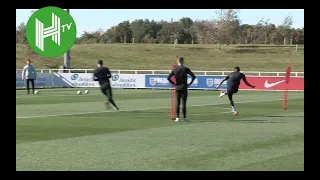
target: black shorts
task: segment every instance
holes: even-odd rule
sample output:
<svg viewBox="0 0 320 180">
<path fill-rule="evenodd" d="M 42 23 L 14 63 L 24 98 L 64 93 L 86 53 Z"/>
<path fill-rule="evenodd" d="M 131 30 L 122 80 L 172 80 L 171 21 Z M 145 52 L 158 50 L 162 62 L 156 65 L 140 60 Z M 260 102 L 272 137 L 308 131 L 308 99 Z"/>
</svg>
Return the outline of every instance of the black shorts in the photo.
<svg viewBox="0 0 320 180">
<path fill-rule="evenodd" d="M 187 98 L 188 96 L 188 90 L 176 90 L 176 96 L 182 98 Z"/>
<path fill-rule="evenodd" d="M 111 89 L 111 85 L 108 83 L 104 84 L 100 84 L 100 88 L 106 90 L 107 89 Z"/>
<path fill-rule="evenodd" d="M 112 95 L 113 97 L 112 93 L 112 89 L 110 85 L 111 84 L 107 85 L 101 85 L 101 87 L 100 88 L 102 93 L 107 96 L 109 101 L 113 100 L 112 99 Z"/>
<path fill-rule="evenodd" d="M 238 88 L 228 88 L 227 90 L 227 94 L 234 94 L 238 92 Z"/>
</svg>

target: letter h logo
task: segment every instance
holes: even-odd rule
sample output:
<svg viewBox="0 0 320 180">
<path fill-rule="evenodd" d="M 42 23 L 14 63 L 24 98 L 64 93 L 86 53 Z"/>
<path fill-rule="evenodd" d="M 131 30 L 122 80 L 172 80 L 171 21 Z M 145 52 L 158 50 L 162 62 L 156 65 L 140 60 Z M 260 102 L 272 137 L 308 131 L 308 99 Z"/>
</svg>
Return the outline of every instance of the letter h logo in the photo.
<svg viewBox="0 0 320 180">
<path fill-rule="evenodd" d="M 44 39 L 51 36 L 53 41 L 58 45 L 60 46 L 60 18 L 53 13 L 52 14 L 52 24 L 50 27 L 44 28 L 44 24 L 36 18 L 36 38 L 36 46 L 43 51 L 44 51 Z"/>
</svg>

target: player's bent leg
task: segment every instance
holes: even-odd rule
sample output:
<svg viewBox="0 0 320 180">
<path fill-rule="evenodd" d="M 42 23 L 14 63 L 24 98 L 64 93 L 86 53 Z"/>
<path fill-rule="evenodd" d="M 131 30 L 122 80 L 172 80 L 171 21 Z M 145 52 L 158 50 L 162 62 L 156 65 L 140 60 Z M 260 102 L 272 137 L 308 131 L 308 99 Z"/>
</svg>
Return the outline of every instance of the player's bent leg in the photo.
<svg viewBox="0 0 320 180">
<path fill-rule="evenodd" d="M 102 85 L 100 89 L 103 94 L 108 98 L 108 96 L 107 91 L 106 93 L 107 88 L 103 86 Z M 107 109 L 108 109 L 112 108 L 110 107 L 110 103 L 107 99 L 104 103 L 106 105 Z"/>
<path fill-rule="evenodd" d="M 179 120 L 180 114 L 180 110 L 181 96 L 182 95 L 180 90 L 176 90 L 176 120 L 174 121 L 178 122 Z"/>
<path fill-rule="evenodd" d="M 103 94 L 107 97 L 108 97 L 106 90 L 106 88 L 105 87 L 101 87 L 100 89 Z"/>
<path fill-rule="evenodd" d="M 114 109 L 115 110 L 119 110 L 119 109 L 113 99 L 112 95 L 112 91 L 111 87 L 108 87 L 106 90 L 107 95 L 108 99 L 109 102 L 113 105 Z"/>
</svg>

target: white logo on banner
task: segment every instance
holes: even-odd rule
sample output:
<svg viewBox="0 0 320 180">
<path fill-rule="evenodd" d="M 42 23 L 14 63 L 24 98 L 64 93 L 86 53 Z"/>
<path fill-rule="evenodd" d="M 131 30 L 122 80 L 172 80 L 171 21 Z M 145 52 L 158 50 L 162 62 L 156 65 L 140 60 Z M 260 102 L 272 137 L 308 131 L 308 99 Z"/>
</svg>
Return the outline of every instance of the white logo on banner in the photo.
<svg viewBox="0 0 320 180">
<path fill-rule="evenodd" d="M 112 78 L 112 87 L 121 88 L 136 88 L 137 86 L 137 77 L 133 75 L 114 75 Z"/>
<path fill-rule="evenodd" d="M 160 85 L 168 85 L 169 83 L 170 82 L 166 79 L 168 78 L 153 77 L 155 78 L 150 77 L 149 80 L 149 82 L 151 86 Z"/>
<path fill-rule="evenodd" d="M 114 75 L 111 77 L 112 81 L 117 81 L 119 79 L 119 75 Z"/>
<path fill-rule="evenodd" d="M 78 74 L 74 74 L 71 76 L 71 80 L 75 80 L 79 77 Z"/>
<path fill-rule="evenodd" d="M 57 78 L 61 79 L 61 81 L 65 81 L 64 82 L 72 87 L 100 87 L 98 81 L 94 81 L 93 78 L 93 74 L 89 73 L 78 73 L 74 74 L 68 73 L 55 73 Z M 110 79 L 111 86 L 115 88 L 144 88 L 145 84 L 145 75 L 141 74 L 114 74 Z"/>
<path fill-rule="evenodd" d="M 151 86 L 155 86 L 157 83 L 157 82 L 156 78 L 154 78 L 150 77 L 149 79 L 149 83 Z"/>
<path fill-rule="evenodd" d="M 212 87 L 214 84 L 214 79 L 212 78 L 207 78 L 206 81 L 206 83 L 208 87 Z"/>
</svg>

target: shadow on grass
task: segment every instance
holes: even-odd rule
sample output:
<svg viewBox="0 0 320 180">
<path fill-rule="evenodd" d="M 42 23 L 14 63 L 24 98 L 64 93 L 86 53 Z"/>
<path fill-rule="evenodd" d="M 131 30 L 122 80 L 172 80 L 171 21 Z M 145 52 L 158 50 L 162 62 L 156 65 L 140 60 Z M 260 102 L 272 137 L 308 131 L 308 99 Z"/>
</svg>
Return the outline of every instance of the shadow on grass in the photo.
<svg viewBox="0 0 320 180">
<path fill-rule="evenodd" d="M 202 51 L 206 50 L 215 49 L 211 47 L 212 48 L 208 47 L 177 47 L 180 49 L 186 49 L 192 51 Z"/>
<path fill-rule="evenodd" d="M 273 117 L 286 118 L 304 118 L 304 116 L 287 116 L 275 115 L 271 115 L 269 116 L 261 116 L 264 117 Z"/>
<path fill-rule="evenodd" d="M 243 45 L 239 46 L 233 46 L 236 48 L 291 48 L 296 46 L 294 45 L 285 45 L 287 46 L 279 45 L 259 45 L 261 46 L 257 45 Z"/>
<path fill-rule="evenodd" d="M 286 123 L 288 122 L 282 121 L 278 121 L 262 120 L 232 120 L 234 119 L 226 120 L 201 120 L 197 119 L 193 121 L 196 122 L 223 122 L 234 123 L 232 122 L 237 123 Z"/>
<path fill-rule="evenodd" d="M 125 114 L 148 114 L 157 115 L 155 114 L 162 115 L 170 115 L 170 112 L 158 112 L 154 111 L 140 110 L 142 111 L 136 110 L 132 110 L 134 111 L 123 111 L 120 113 Z"/>
<path fill-rule="evenodd" d="M 229 53 L 237 54 L 250 53 L 255 53 L 264 54 L 277 53 L 272 49 L 263 49 L 247 48 L 245 49 L 231 49 L 226 51 Z"/>
<path fill-rule="evenodd" d="M 265 115 L 260 116 L 255 114 L 246 114 L 245 116 L 241 116 L 241 115 L 234 117 L 228 117 L 225 119 L 221 119 L 223 118 L 219 117 L 216 119 L 215 120 L 212 116 L 212 120 L 208 120 L 208 117 L 202 117 L 204 118 L 199 117 L 195 118 L 194 122 L 218 122 L 237 123 L 286 123 L 288 122 L 279 118 L 288 117 L 290 116 L 271 115 L 269 116 L 263 116 Z M 275 118 L 275 117 L 280 119 L 266 119 L 267 118 Z M 264 117 L 265 119 L 260 119 L 260 117 L 262 118 Z M 299 117 L 297 116 L 292 116 L 295 117 Z"/>
<path fill-rule="evenodd" d="M 249 123 L 286 123 L 288 122 L 281 121 L 277 121 L 263 120 L 231 120 L 229 121 L 234 122 Z"/>
</svg>

